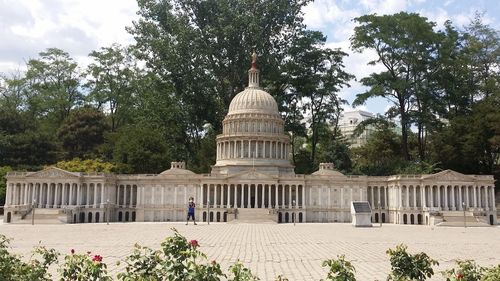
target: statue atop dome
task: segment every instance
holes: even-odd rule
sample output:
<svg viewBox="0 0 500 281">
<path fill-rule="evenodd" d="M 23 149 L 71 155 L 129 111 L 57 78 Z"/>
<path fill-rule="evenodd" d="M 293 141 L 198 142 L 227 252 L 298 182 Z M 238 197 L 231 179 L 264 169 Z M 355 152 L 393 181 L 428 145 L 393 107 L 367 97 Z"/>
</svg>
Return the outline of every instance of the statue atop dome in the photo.
<svg viewBox="0 0 500 281">
<path fill-rule="evenodd" d="M 249 82 L 248 87 L 259 88 L 259 70 L 258 70 L 256 65 L 257 55 L 255 51 L 254 51 L 252 55 L 251 68 L 248 72 L 249 76 Z"/>
</svg>

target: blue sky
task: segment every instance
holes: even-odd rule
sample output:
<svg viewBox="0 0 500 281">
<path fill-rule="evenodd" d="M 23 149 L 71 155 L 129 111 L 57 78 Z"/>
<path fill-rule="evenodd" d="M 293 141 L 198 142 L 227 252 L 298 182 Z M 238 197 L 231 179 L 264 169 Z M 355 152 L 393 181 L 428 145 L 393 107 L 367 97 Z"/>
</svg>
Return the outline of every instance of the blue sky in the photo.
<svg viewBox="0 0 500 281">
<path fill-rule="evenodd" d="M 90 63 L 88 55 L 91 51 L 117 42 L 124 45 L 133 43 L 133 39 L 125 30 L 125 26 L 129 26 L 136 18 L 137 4 L 135 0 L 0 0 L 0 62 L 0 73 L 12 73 L 23 69 L 24 64 L 28 59 L 36 57 L 38 52 L 50 47 L 58 47 L 70 53 L 83 68 Z M 441 28 L 445 20 L 450 19 L 459 27 L 467 25 L 474 16 L 475 11 L 485 12 L 484 22 L 500 31 L 500 7 L 499 0 L 480 0 L 468 1 L 451 0 L 443 1 L 421 0 L 363 0 L 359 1 L 337 0 L 316 0 L 304 8 L 304 18 L 308 28 L 322 31 L 328 38 L 328 46 L 341 48 L 350 55 L 345 61 L 347 71 L 355 75 L 358 80 L 372 72 L 382 70 L 381 66 L 367 66 L 366 63 L 374 58 L 374 53 L 367 51 L 361 54 L 353 53 L 349 48 L 349 38 L 352 34 L 354 26 L 352 19 L 360 15 L 373 13 L 382 14 L 390 14 L 402 11 L 417 12 L 437 23 L 437 28 Z M 388 106 L 387 101 L 375 98 L 359 108 L 382 114 Z M 341 95 L 351 103 L 357 93 L 363 93 L 364 89 L 357 81 L 351 81 L 352 88 L 342 90 Z"/>
</svg>

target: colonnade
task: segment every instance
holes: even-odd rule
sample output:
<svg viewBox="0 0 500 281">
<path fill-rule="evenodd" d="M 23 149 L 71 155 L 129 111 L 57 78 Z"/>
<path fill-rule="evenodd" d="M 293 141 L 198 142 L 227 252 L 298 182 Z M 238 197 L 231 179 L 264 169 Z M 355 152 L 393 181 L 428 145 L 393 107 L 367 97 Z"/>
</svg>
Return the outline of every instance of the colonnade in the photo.
<svg viewBox="0 0 500 281">
<path fill-rule="evenodd" d="M 242 120 L 238 118 L 231 121 L 224 121 L 223 132 L 225 135 L 249 133 L 256 134 L 262 133 L 275 134 L 283 134 L 283 124 L 282 120 L 273 118 L 265 121 L 261 119 L 257 119 L 252 121 L 247 120 Z"/>
<path fill-rule="evenodd" d="M 295 203 L 296 207 L 304 207 L 305 190 L 303 185 L 269 184 L 203 184 L 201 187 L 201 201 L 203 205 L 207 205 L 209 200 L 211 206 L 225 208 L 293 208 Z"/>
<path fill-rule="evenodd" d="M 118 188 L 116 195 L 117 197 L 116 199 L 117 205 L 125 207 L 132 207 L 137 205 L 137 196 L 138 190 L 137 185 L 120 185 L 116 188 Z"/>
<path fill-rule="evenodd" d="M 58 208 L 63 206 L 78 205 L 86 205 L 95 207 L 99 204 L 104 203 L 102 199 L 104 198 L 104 189 L 102 183 L 87 183 L 65 182 L 54 183 L 42 182 L 37 182 L 35 183 L 8 183 L 7 189 L 6 204 L 8 206 L 25 205 L 32 204 L 34 201 L 38 207 L 53 208 Z"/>
<path fill-rule="evenodd" d="M 416 208 L 439 208 L 446 211 L 460 210 L 471 208 L 482 208 L 486 210 L 495 209 L 494 194 L 494 186 L 484 186 L 446 185 L 448 186 L 440 185 L 426 186 L 422 187 L 418 185 L 403 185 L 402 187 L 389 187 L 399 191 L 392 193 L 392 199 L 395 207 Z"/>
<path fill-rule="evenodd" d="M 217 160 L 225 159 L 246 158 L 255 158 L 278 159 L 286 159 L 289 152 L 288 143 L 281 141 L 252 140 L 251 140 L 229 140 L 225 141 L 219 141 L 217 144 Z"/>
<path fill-rule="evenodd" d="M 389 187 L 385 186 L 368 186 L 367 189 L 367 200 L 370 204 L 373 210 L 374 209 L 379 208 L 379 207 L 384 209 L 388 207 L 389 196 L 389 192 L 388 191 Z"/>
</svg>

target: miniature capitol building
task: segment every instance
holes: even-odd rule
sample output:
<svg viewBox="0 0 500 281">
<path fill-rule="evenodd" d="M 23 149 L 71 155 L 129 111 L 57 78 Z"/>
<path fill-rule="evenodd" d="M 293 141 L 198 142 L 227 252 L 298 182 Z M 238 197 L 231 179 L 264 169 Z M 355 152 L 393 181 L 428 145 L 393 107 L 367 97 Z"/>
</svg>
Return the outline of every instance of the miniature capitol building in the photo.
<svg viewBox="0 0 500 281">
<path fill-rule="evenodd" d="M 289 137 L 284 131 L 284 122 L 279 113 L 277 103 L 271 95 L 259 87 L 259 74 L 254 57 L 249 74 L 249 86 L 232 99 L 227 116 L 223 121 L 223 133 L 217 136 L 217 159 L 210 174 L 196 174 L 186 169 L 183 162 L 172 162 L 171 168 L 159 174 L 139 174 L 135 175 L 69 172 L 54 167 L 36 172 L 10 172 L 7 176 L 7 190 L 4 221 L 10 223 L 29 222 L 34 208 L 36 221 L 48 220 L 75 223 L 146 221 L 152 222 L 175 221 L 186 221 L 188 197 L 195 197 L 197 220 L 222 222 L 234 220 L 292 222 L 351 222 L 351 202 L 368 201 L 372 207 L 371 221 L 401 224 L 422 224 L 463 223 L 464 217 L 468 224 L 496 224 L 497 220 L 494 193 L 494 178 L 489 175 L 465 175 L 449 170 L 427 175 L 359 176 L 348 176 L 336 171 L 332 163 L 321 163 L 318 171 L 309 175 L 295 174 L 289 159 Z"/>
</svg>

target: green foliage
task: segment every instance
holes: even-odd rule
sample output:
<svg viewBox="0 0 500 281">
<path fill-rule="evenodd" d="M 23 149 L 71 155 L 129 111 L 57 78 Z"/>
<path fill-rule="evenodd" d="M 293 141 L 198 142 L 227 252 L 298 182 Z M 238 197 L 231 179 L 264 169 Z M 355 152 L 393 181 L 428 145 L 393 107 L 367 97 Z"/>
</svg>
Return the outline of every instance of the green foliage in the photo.
<svg viewBox="0 0 500 281">
<path fill-rule="evenodd" d="M 85 254 L 79 254 L 73 253 L 73 249 L 71 255 L 66 255 L 64 259 L 64 264 L 59 268 L 59 272 L 61 275 L 61 280 L 82 281 L 92 280 L 93 281 L 102 281 L 113 280 L 107 273 L 107 266 L 102 260 L 104 259 L 99 255 L 91 255 L 90 251 Z"/>
<path fill-rule="evenodd" d="M 90 77 L 87 82 L 86 87 L 90 89 L 90 100 L 99 110 L 106 109 L 110 122 L 111 131 L 114 131 L 131 119 L 131 114 L 134 108 L 134 95 L 137 89 L 136 84 L 139 71 L 136 66 L 136 61 L 132 58 L 130 49 L 114 44 L 109 47 L 102 48 L 98 51 L 93 51 L 88 55 L 95 61 L 88 66 L 87 73 Z"/>
<path fill-rule="evenodd" d="M 96 154 L 98 146 L 104 142 L 104 132 L 106 131 L 107 127 L 104 114 L 99 110 L 87 107 L 84 108 L 73 110 L 67 118 L 63 122 L 59 128 L 57 134 L 69 159 L 76 157 L 83 157 L 81 158 L 91 157 Z"/>
<path fill-rule="evenodd" d="M 41 259 L 32 258 L 27 262 L 22 261 L 20 257 L 12 254 L 8 252 L 10 240 L 3 235 L 0 234 L 0 274 L 1 280 L 9 281 L 26 280 L 33 280 L 48 281 L 52 280 L 51 274 L 48 271 L 49 266 L 57 262 L 58 253 L 53 249 L 47 249 L 44 247 L 37 247 L 34 251 L 34 255 L 40 256 Z"/>
<path fill-rule="evenodd" d="M 482 280 L 481 278 L 483 269 L 479 266 L 472 260 L 457 260 L 456 263 L 459 268 L 454 268 L 441 272 L 446 279 L 446 281 L 477 281 Z"/>
<path fill-rule="evenodd" d="M 370 175 L 386 175 L 393 174 L 403 165 L 404 161 L 400 153 L 400 139 L 393 127 L 388 126 L 388 124 L 381 124 L 377 126 L 365 145 L 360 147 L 351 149 L 353 162 L 355 163 L 354 169 L 355 173 L 360 173 Z"/>
<path fill-rule="evenodd" d="M 345 255 L 340 255 L 336 259 L 332 259 L 323 261 L 322 266 L 327 267 L 330 268 L 326 278 L 321 280 L 340 281 L 356 281 L 355 274 L 355 269 L 351 262 L 345 260 Z"/>
<path fill-rule="evenodd" d="M 417 124 L 419 132 L 419 143 L 425 134 L 425 127 L 432 123 L 432 114 L 425 114 L 433 111 L 433 101 L 432 89 L 428 88 L 429 81 L 428 72 L 432 73 L 436 67 L 435 58 L 441 36 L 433 30 L 435 23 L 429 22 L 426 18 L 414 13 L 401 12 L 396 14 L 379 16 L 375 14 L 362 16 L 354 19 L 358 24 L 354 30 L 354 34 L 351 38 L 351 47 L 359 53 L 368 48 L 377 52 L 377 58 L 368 63 L 374 65 L 378 63 L 384 66 L 385 71 L 378 73 L 373 73 L 369 76 L 361 79 L 362 84 L 369 87 L 368 91 L 357 95 L 353 105 L 362 105 L 369 99 L 376 97 L 382 97 L 392 102 L 393 108 L 389 111 L 393 117 L 398 116 L 400 120 L 402 156 L 406 161 L 410 159 L 408 144 L 408 131 L 413 120 Z M 424 151 L 419 151 L 422 159 Z"/>
<path fill-rule="evenodd" d="M 54 166 L 61 169 L 72 172 L 88 172 L 86 173 L 96 172 L 111 173 L 117 171 L 117 165 L 109 162 L 105 162 L 99 159 L 90 159 L 82 160 L 79 158 L 75 158 L 68 161 L 61 161 L 57 162 Z"/>
<path fill-rule="evenodd" d="M 165 170 L 171 160 L 168 146 L 159 130 L 153 127 L 137 125 L 138 126 L 128 126 L 120 128 L 117 133 L 113 149 L 113 161 L 127 165 L 133 173 L 157 173 Z"/>
<path fill-rule="evenodd" d="M 83 96 L 80 91 L 81 74 L 79 72 L 77 63 L 73 60 L 67 52 L 57 48 L 48 48 L 47 50 L 39 53 L 39 58 L 35 59 L 30 59 L 27 64 L 27 70 L 25 79 L 30 87 L 26 97 L 29 108 L 28 109 L 33 115 L 41 118 L 46 115 L 51 125 L 57 127 L 69 114 L 71 109 L 83 102 Z"/>
<path fill-rule="evenodd" d="M 220 265 L 216 261 L 207 262 L 206 255 L 198 250 L 199 244 L 195 239 L 188 242 L 186 238 L 179 234 L 176 229 L 171 229 L 174 231 L 174 235 L 166 238 L 161 244 L 161 250 L 156 251 L 149 248 L 136 245 L 133 254 L 126 258 L 126 272 L 119 273 L 117 277 L 121 280 L 165 280 L 180 281 L 187 280 L 189 281 L 202 280 L 216 281 L 225 276 L 222 272 Z"/>
<path fill-rule="evenodd" d="M 293 59 L 285 64 L 286 73 L 290 76 L 288 89 L 292 94 L 297 95 L 296 101 L 300 101 L 302 112 L 307 118 L 310 133 L 309 140 L 311 147 L 310 161 L 314 164 L 316 160 L 317 148 L 321 132 L 326 125 L 331 121 L 337 120 L 340 114 L 341 106 L 347 102 L 341 98 L 336 94 L 344 87 L 349 87 L 348 81 L 355 77 L 344 71 L 343 59 L 348 55 L 339 49 L 325 48 L 326 38 L 321 32 L 313 31 L 302 31 L 291 44 L 290 51 L 290 55 Z"/>
<path fill-rule="evenodd" d="M 228 279 L 228 281 L 256 281 L 260 280 L 259 278 L 252 274 L 251 270 L 247 268 L 238 260 L 236 263 L 229 267 L 229 270 L 231 274 Z"/>
<path fill-rule="evenodd" d="M 6 192 L 6 179 L 5 177 L 8 172 L 12 171 L 12 168 L 9 166 L 0 166 L 0 205 L 4 205 L 5 204 Z"/>
<path fill-rule="evenodd" d="M 403 245 L 399 245 L 394 249 L 389 249 L 386 253 L 390 256 L 391 272 L 387 279 L 389 281 L 391 280 L 396 281 L 425 280 L 433 276 L 434 272 L 432 266 L 440 264 L 438 262 L 430 258 L 427 254 L 423 252 L 412 255 L 407 252 L 407 246 Z"/>
<path fill-rule="evenodd" d="M 499 265 L 488 268 L 484 268 L 484 273 L 481 279 L 481 281 L 493 281 L 500 280 L 500 265 Z"/>
</svg>

